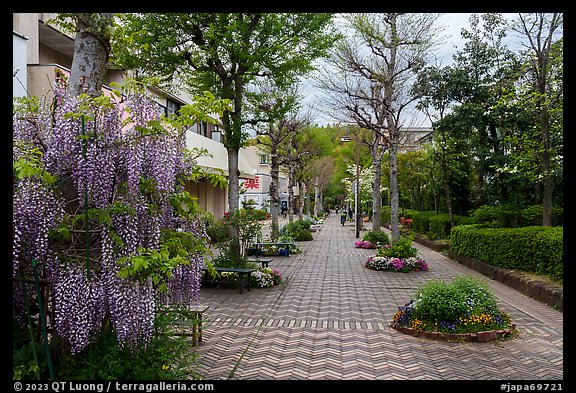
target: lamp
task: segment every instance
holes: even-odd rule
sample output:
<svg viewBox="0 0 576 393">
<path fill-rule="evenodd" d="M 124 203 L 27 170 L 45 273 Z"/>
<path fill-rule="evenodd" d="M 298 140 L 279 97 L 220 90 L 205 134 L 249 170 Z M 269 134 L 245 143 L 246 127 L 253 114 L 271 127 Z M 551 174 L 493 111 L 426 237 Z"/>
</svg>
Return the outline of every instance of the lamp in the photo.
<svg viewBox="0 0 576 393">
<path fill-rule="evenodd" d="M 360 178 L 359 161 L 360 157 L 359 156 L 360 152 L 359 145 L 356 139 L 354 139 L 356 151 L 355 164 L 356 168 L 355 187 L 355 234 L 356 238 L 360 237 L 359 233 L 360 231 L 360 214 L 359 210 L 360 198 Z M 350 142 L 351 140 L 349 136 L 344 136 L 340 138 L 341 142 Z"/>
</svg>

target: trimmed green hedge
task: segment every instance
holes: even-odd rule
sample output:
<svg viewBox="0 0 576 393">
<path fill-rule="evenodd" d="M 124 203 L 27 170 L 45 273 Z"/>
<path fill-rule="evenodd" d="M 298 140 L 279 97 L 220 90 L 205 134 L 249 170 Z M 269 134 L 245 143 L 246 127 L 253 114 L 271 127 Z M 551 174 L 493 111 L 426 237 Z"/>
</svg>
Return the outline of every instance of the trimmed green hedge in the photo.
<svg viewBox="0 0 576 393">
<path fill-rule="evenodd" d="M 452 229 L 450 239 L 450 247 L 454 252 L 464 256 L 475 258 L 495 266 L 540 274 L 548 275 L 555 279 L 563 279 L 563 227 L 551 227 L 535 226 L 516 228 L 493 228 L 475 224 L 457 226 Z"/>
<path fill-rule="evenodd" d="M 411 213 L 412 219 L 412 230 L 418 233 L 426 234 L 431 240 L 440 239 L 448 239 L 450 236 L 450 221 L 448 213 L 443 213 L 437 214 L 433 211 L 414 211 Z M 466 216 L 453 214 L 455 225 L 463 225 L 471 223 L 471 219 Z"/>
<path fill-rule="evenodd" d="M 534 205 L 521 208 L 511 205 L 494 206 L 490 205 L 483 205 L 472 211 L 470 215 L 473 224 L 490 224 L 490 226 L 509 227 L 541 226 L 543 222 L 543 209 L 542 205 Z M 552 226 L 563 226 L 563 207 L 554 206 L 552 209 Z"/>
</svg>

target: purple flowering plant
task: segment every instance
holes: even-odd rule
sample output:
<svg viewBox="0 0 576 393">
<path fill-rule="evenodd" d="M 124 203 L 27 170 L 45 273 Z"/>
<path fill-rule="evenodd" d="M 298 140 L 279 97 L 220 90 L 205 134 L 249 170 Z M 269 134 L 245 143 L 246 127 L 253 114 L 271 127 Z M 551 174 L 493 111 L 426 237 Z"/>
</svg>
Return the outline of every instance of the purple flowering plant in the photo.
<svg viewBox="0 0 576 393">
<path fill-rule="evenodd" d="M 379 248 L 377 254 L 369 257 L 366 263 L 366 267 L 373 270 L 400 272 L 421 271 L 426 271 L 430 268 L 424 259 L 417 257 L 417 249 L 412 246 L 412 238 L 407 236 L 403 236 L 394 244 L 387 244 Z"/>
<path fill-rule="evenodd" d="M 369 241 L 363 240 L 356 240 L 354 244 L 355 248 L 372 249 L 376 249 L 377 247 L 377 245 Z"/>
<path fill-rule="evenodd" d="M 405 258 L 370 256 L 366 263 L 366 267 L 373 270 L 398 272 L 421 271 L 427 271 L 429 268 L 427 263 L 423 259 L 414 257 Z"/>
<path fill-rule="evenodd" d="M 197 168 L 193 155 L 186 147 L 185 128 L 163 118 L 155 101 L 142 91 L 126 91 L 121 103 L 106 97 L 68 96 L 64 85 L 56 85 L 53 100 L 41 99 L 34 105 L 15 105 L 13 119 L 13 303 L 15 321 L 25 327 L 31 311 L 25 299 L 36 299 L 35 287 L 29 283 L 34 271 L 31 262 L 36 259 L 40 278 L 46 285 L 43 302 L 49 308 L 53 333 L 72 355 L 83 351 L 104 328 L 107 319 L 117 337 L 119 347 L 131 349 L 148 345 L 153 337 L 156 311 L 164 303 L 190 304 L 198 300 L 203 262 L 203 244 L 207 238 L 204 221 L 184 188 L 184 182 Z M 36 324 L 33 328 L 40 332 L 39 318 L 33 318 Z"/>
</svg>

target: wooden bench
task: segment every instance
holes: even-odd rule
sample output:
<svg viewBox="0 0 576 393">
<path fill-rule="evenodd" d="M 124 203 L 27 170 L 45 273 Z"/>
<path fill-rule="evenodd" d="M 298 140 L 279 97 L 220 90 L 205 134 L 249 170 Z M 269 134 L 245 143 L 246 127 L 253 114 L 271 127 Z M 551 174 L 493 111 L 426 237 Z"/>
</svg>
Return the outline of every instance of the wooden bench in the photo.
<svg viewBox="0 0 576 393">
<path fill-rule="evenodd" d="M 240 289 L 240 293 L 242 293 L 247 280 L 247 288 L 249 292 L 251 289 L 251 274 L 256 269 L 242 268 L 236 268 L 220 267 L 216 266 L 212 269 L 215 269 L 218 273 L 227 272 L 236 273 L 239 279 L 238 281 Z M 231 284 L 236 283 L 236 281 L 223 279 L 213 278 L 206 278 L 206 273 L 202 282 L 217 283 L 226 283 Z M 204 272 L 208 273 L 209 271 L 208 267 L 204 266 L 203 269 Z"/>
<path fill-rule="evenodd" d="M 181 310 L 170 310 L 169 313 L 177 313 L 182 314 L 182 318 L 175 318 L 172 324 L 179 329 L 174 332 L 175 335 L 182 336 L 192 336 L 192 345 L 195 346 L 200 342 L 202 342 L 203 319 L 204 319 L 203 313 L 207 311 L 210 307 L 201 305 L 194 305 L 194 306 L 185 308 Z M 187 328 L 192 328 L 191 331 Z"/>
<path fill-rule="evenodd" d="M 267 259 L 257 258 L 255 259 L 248 259 L 249 262 L 261 263 L 262 268 L 266 268 L 269 267 L 269 263 L 272 262 L 272 259 Z"/>
<path fill-rule="evenodd" d="M 290 254 L 290 247 L 296 245 L 292 242 L 263 242 L 261 243 L 254 243 L 253 242 L 252 247 L 257 249 L 258 251 L 257 255 L 263 255 L 263 248 L 268 247 L 278 247 L 279 250 L 285 250 L 285 256 L 289 256 Z"/>
</svg>

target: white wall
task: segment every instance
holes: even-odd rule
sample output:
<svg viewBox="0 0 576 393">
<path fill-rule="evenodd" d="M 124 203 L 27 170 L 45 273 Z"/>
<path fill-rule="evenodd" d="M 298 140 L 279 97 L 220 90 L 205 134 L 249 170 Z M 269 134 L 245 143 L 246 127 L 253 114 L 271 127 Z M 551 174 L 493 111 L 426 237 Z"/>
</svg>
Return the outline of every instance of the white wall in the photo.
<svg viewBox="0 0 576 393">
<path fill-rule="evenodd" d="M 19 34 L 13 33 L 13 97 L 26 97 L 27 75 L 27 38 Z"/>
</svg>

